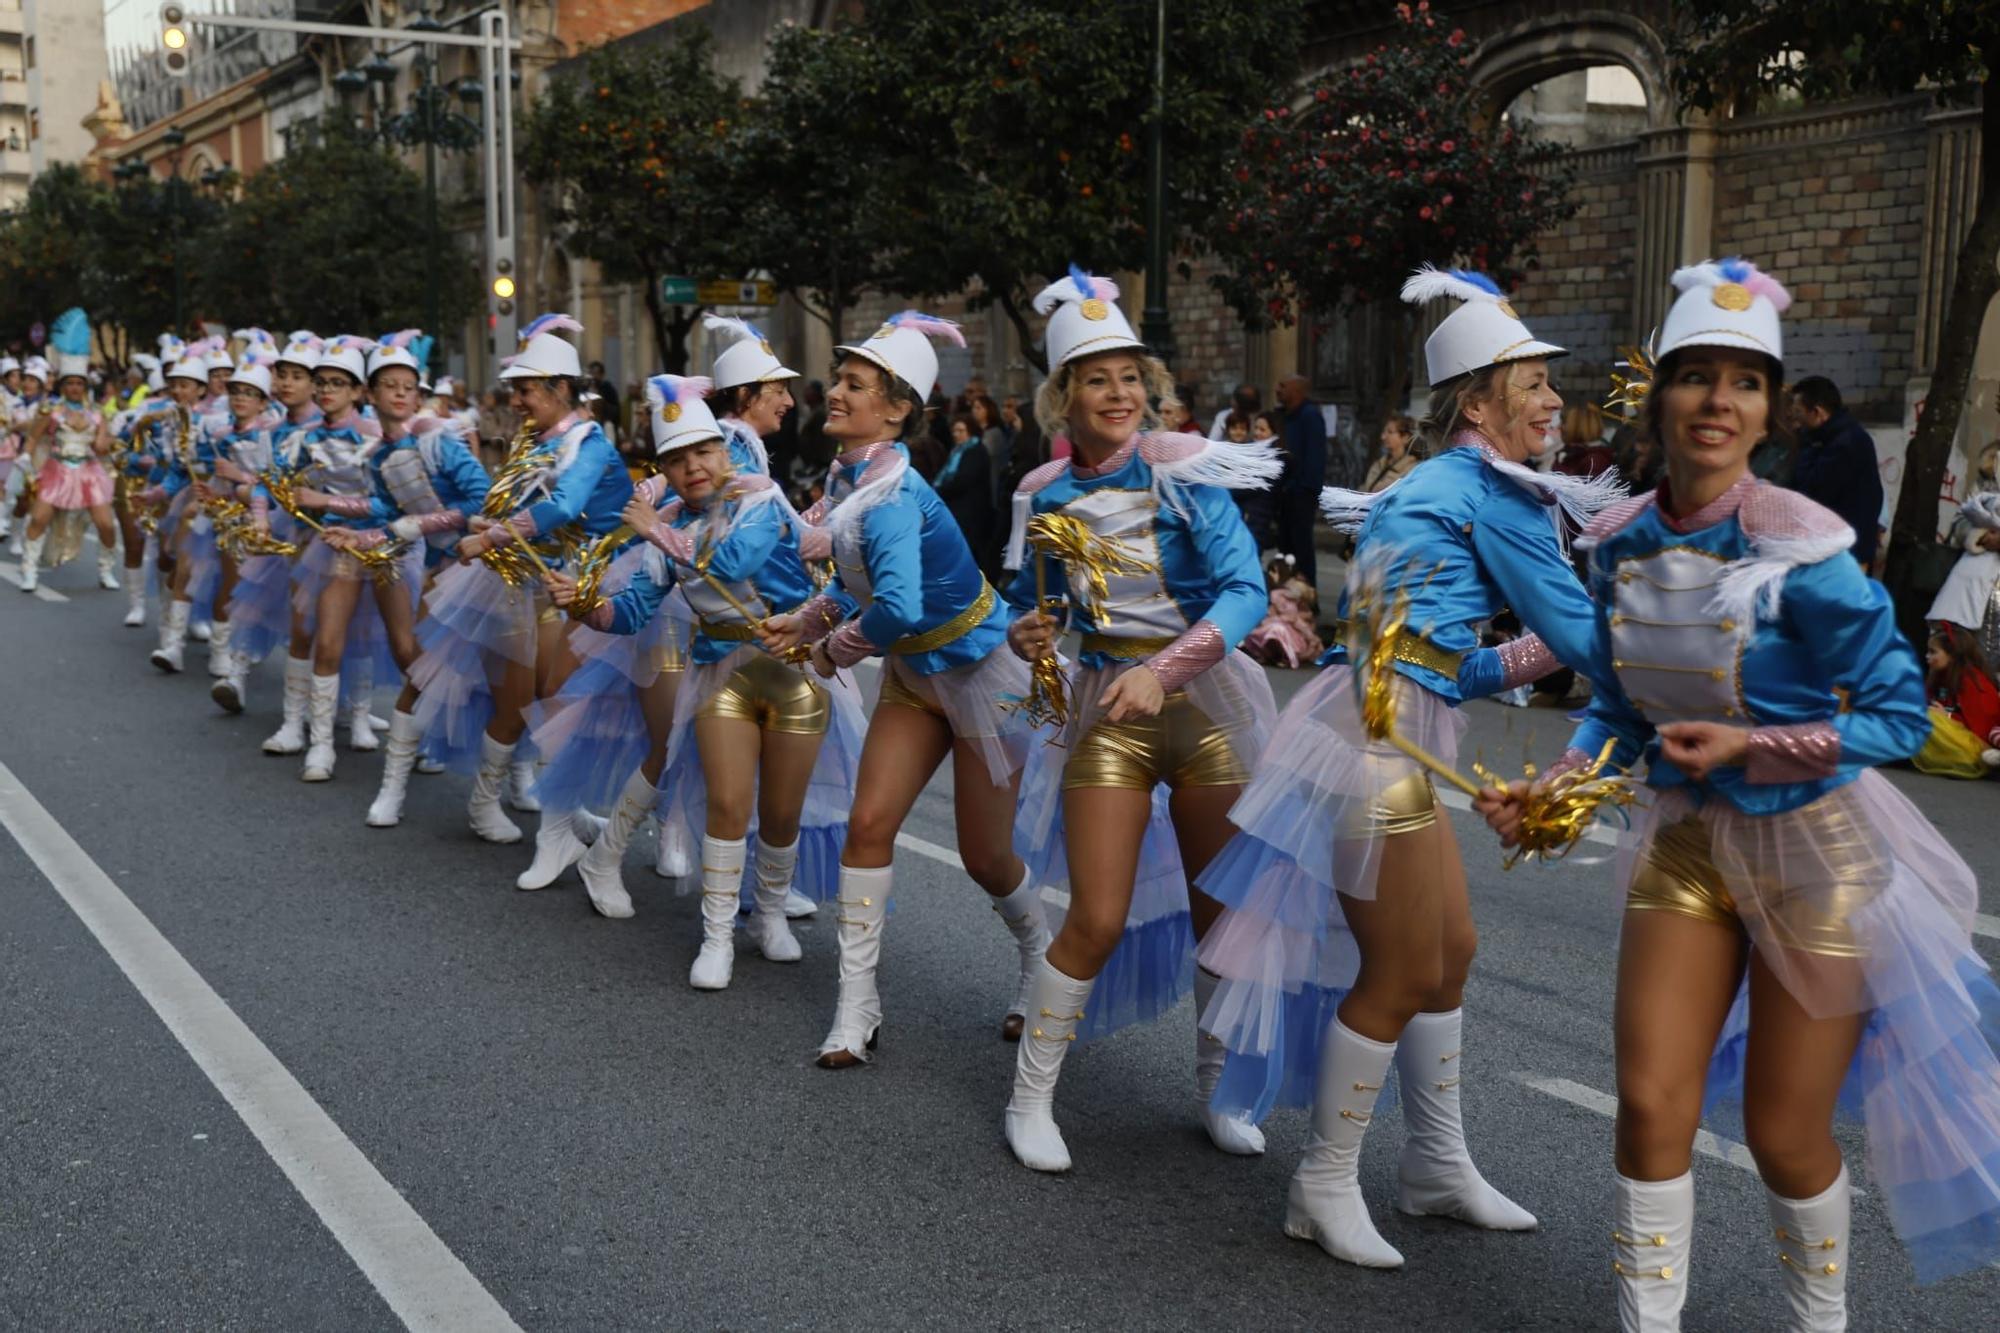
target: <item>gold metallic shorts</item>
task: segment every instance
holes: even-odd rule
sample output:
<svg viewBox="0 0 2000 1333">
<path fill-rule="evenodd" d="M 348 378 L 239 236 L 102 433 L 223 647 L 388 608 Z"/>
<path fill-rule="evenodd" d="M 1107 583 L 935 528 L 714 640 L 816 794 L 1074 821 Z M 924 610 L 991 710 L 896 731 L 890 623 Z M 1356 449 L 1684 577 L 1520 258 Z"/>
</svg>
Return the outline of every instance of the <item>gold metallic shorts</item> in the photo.
<svg viewBox="0 0 2000 1333">
<path fill-rule="evenodd" d="M 822 735 L 829 728 L 830 704 L 828 693 L 797 669 L 759 653 L 739 667 L 700 711 L 698 717 L 739 719 L 751 722 L 762 730 L 787 734 Z"/>
<path fill-rule="evenodd" d="M 920 692 L 892 662 L 884 662 L 878 707 L 899 706 L 910 708 L 941 718 L 946 718 L 945 710 L 934 698 Z"/>
<path fill-rule="evenodd" d="M 1870 902 L 1888 882 L 1889 869 L 1872 843 L 1842 808 L 1829 807 L 1819 813 L 1820 827 L 1811 853 L 1797 852 L 1801 882 L 1761 889 L 1751 910 L 1762 915 L 1755 937 L 1767 945 L 1826 957 L 1853 958 L 1863 954 L 1848 924 L 1850 914 Z M 1628 890 L 1626 910 L 1668 911 L 1741 930 L 1744 914 L 1712 858 L 1712 828 L 1696 815 L 1658 831 Z"/>
<path fill-rule="evenodd" d="M 1384 837 L 1418 832 L 1437 823 L 1435 788 L 1428 773 L 1416 769 L 1387 786 L 1379 793 L 1363 815 L 1357 810 L 1350 817 L 1360 816 L 1355 826 L 1343 830 L 1344 836 L 1351 838 Z"/>
<path fill-rule="evenodd" d="M 1162 781 L 1171 788 L 1240 785 L 1249 781 L 1249 768 L 1239 759 L 1228 732 L 1214 723 L 1190 701 L 1183 690 L 1167 694 L 1161 712 L 1153 717 L 1115 724 L 1100 720 L 1083 735 L 1064 765 L 1062 789 L 1109 788 L 1150 791 Z"/>
</svg>

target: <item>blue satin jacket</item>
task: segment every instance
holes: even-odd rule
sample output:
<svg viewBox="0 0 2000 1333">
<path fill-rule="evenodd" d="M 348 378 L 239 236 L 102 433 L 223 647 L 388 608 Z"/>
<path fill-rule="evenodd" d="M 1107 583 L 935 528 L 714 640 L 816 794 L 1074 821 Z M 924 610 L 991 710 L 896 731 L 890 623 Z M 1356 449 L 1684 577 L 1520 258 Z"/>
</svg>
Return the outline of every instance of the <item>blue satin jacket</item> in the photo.
<svg viewBox="0 0 2000 1333">
<path fill-rule="evenodd" d="M 540 535 L 567 524 L 578 523 L 591 538 L 602 536 L 619 526 L 621 514 L 632 493 L 632 481 L 616 451 L 596 421 L 583 421 L 538 442 L 537 450 L 555 458 L 573 442 L 576 446 L 574 458 L 553 481 L 546 497 L 525 507 Z"/>
</svg>

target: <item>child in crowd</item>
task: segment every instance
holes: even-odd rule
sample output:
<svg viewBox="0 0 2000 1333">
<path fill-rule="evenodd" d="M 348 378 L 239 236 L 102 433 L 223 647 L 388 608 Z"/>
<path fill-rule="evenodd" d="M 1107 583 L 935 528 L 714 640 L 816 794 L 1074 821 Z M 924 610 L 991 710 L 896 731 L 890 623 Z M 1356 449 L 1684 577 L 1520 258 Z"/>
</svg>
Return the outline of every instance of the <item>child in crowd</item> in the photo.
<svg viewBox="0 0 2000 1333">
<path fill-rule="evenodd" d="M 1931 736 L 1912 762 L 1920 771 L 1941 776 L 1981 778 L 2000 764 L 2000 698 L 2000 691 L 1972 634 L 1947 623 L 1938 627 L 1929 639 L 1926 656 L 1926 683 L 1930 700 Z"/>
<path fill-rule="evenodd" d="M 1295 668 L 1312 664 L 1324 648 L 1315 628 L 1317 605 L 1315 589 L 1298 573 L 1294 558 L 1289 553 L 1275 552 L 1269 557 L 1265 569 L 1269 598 L 1267 617 L 1244 638 L 1243 650 L 1265 665 Z"/>
</svg>

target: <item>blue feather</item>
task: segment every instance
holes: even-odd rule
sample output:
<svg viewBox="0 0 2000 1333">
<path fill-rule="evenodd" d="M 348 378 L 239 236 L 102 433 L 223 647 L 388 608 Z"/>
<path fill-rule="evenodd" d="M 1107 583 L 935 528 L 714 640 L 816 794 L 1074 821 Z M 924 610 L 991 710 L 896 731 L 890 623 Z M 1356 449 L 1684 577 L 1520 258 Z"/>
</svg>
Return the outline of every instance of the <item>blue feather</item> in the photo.
<svg viewBox="0 0 2000 1333">
<path fill-rule="evenodd" d="M 1068 268 L 1070 278 L 1080 298 L 1086 300 L 1091 299 L 1095 294 L 1090 275 L 1073 261 Z"/>
<path fill-rule="evenodd" d="M 91 331 L 88 316 L 81 307 L 71 307 L 60 314 L 53 322 L 49 336 L 49 346 L 60 354 L 75 356 L 89 355 L 91 340 Z"/>
<path fill-rule="evenodd" d="M 419 336 L 411 341 L 409 349 L 418 364 L 419 368 L 427 372 L 429 365 L 431 348 L 434 342 L 433 336 L 427 334 Z"/>
<path fill-rule="evenodd" d="M 1504 295 L 1494 279 L 1485 274 L 1474 270 L 1456 269 L 1449 270 L 1452 276 L 1497 297 Z"/>
<path fill-rule="evenodd" d="M 1741 283 L 1754 274 L 1754 267 L 1741 258 L 1732 256 L 1720 261 L 1718 267 L 1725 280 L 1735 283 Z"/>
</svg>

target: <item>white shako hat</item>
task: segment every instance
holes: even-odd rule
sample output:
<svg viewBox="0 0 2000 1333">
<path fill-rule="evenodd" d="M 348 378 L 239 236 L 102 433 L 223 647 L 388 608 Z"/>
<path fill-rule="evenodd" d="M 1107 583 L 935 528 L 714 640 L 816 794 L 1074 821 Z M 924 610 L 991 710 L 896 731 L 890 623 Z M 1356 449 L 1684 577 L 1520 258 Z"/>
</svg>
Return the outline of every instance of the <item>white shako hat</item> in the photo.
<svg viewBox="0 0 2000 1333">
<path fill-rule="evenodd" d="M 287 337 L 286 343 L 276 356 L 276 361 L 295 365 L 309 372 L 316 368 L 322 349 L 322 341 L 312 330 L 300 329 L 291 332 Z"/>
<path fill-rule="evenodd" d="M 235 360 L 229 353 L 227 345 L 228 340 L 218 335 L 211 342 L 205 357 L 205 363 L 210 370 L 234 371 L 236 364 Z"/>
<path fill-rule="evenodd" d="M 234 330 L 230 336 L 242 344 L 238 357 L 238 364 L 254 360 L 267 364 L 278 352 L 275 336 L 261 327 L 252 326 Z"/>
<path fill-rule="evenodd" d="M 366 369 L 369 380 L 381 369 L 398 366 L 411 369 L 422 380 L 424 372 L 411 348 L 411 344 L 422 335 L 419 329 L 405 329 L 385 336 L 377 342 L 367 358 Z"/>
<path fill-rule="evenodd" d="M 960 328 L 955 322 L 915 310 L 905 310 L 891 317 L 869 338 L 860 343 L 836 346 L 836 355 L 853 355 L 868 361 L 904 381 L 915 391 L 920 403 L 928 398 L 935 385 L 939 366 L 931 338 L 936 337 L 963 348 L 966 344 Z"/>
<path fill-rule="evenodd" d="M 45 386 L 51 382 L 51 370 L 47 361 L 39 355 L 30 355 L 23 362 L 21 367 L 23 375 L 41 380 Z"/>
<path fill-rule="evenodd" d="M 705 399 L 716 388 L 709 378 L 658 374 L 647 379 L 646 396 L 655 456 L 663 458 L 670 452 L 708 441 L 722 441 L 723 433 Z"/>
<path fill-rule="evenodd" d="M 0 355 L 0 375 L 13 371 L 19 371 L 22 367 L 20 361 L 11 355 Z"/>
<path fill-rule="evenodd" d="M 372 340 L 358 335 L 339 334 L 328 338 L 324 342 L 314 369 L 335 368 L 349 373 L 358 384 L 365 384 L 367 377 L 367 354 L 377 346 Z"/>
<path fill-rule="evenodd" d="M 1120 291 L 1111 279 L 1093 276 L 1072 263 L 1066 276 L 1045 288 L 1032 302 L 1035 312 L 1049 317 L 1044 339 L 1050 373 L 1074 360 L 1112 351 L 1146 350 L 1116 303 Z"/>
<path fill-rule="evenodd" d="M 799 373 L 783 365 L 775 355 L 768 338 L 754 325 L 742 319 L 709 314 L 704 316 L 704 330 L 725 344 L 714 357 L 711 378 L 717 389 L 798 378 Z"/>
<path fill-rule="evenodd" d="M 57 353 L 54 363 L 53 382 L 59 382 L 63 379 L 72 377 L 88 379 L 89 369 L 89 356 L 81 354 Z"/>
<path fill-rule="evenodd" d="M 520 350 L 506 361 L 500 376 L 501 380 L 544 378 L 580 378 L 582 374 L 579 356 L 574 345 L 555 335 L 560 331 L 583 332 L 583 326 L 566 314 L 550 313 L 539 316 L 519 331 Z"/>
<path fill-rule="evenodd" d="M 178 378 L 190 380 L 205 386 L 208 380 L 207 358 L 204 353 L 197 352 L 190 356 L 186 356 L 176 361 L 167 371 L 165 378 L 169 380 Z"/>
<path fill-rule="evenodd" d="M 1407 279 L 1400 293 L 1406 303 L 1417 305 L 1445 296 L 1463 303 L 1444 319 L 1424 343 L 1429 385 L 1435 388 L 1461 376 L 1499 364 L 1566 355 L 1566 349 L 1534 338 L 1492 278 L 1482 273 L 1462 269 L 1440 270 L 1425 264 Z"/>
<path fill-rule="evenodd" d="M 269 399 L 272 389 L 270 362 L 260 359 L 249 359 L 240 364 L 230 378 L 229 385 L 246 384 L 256 388 Z"/>
<path fill-rule="evenodd" d="M 1657 336 L 1656 359 L 1687 346 L 1726 347 L 1761 352 L 1782 363 L 1783 355 L 1780 315 L 1791 304 L 1791 296 L 1777 280 L 1742 258 L 1731 257 L 1680 268 L 1671 276 L 1674 287 L 1681 293 L 1671 308 Z"/>
</svg>

